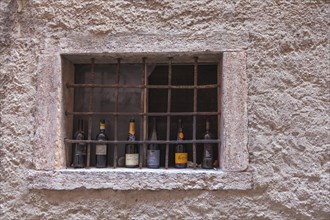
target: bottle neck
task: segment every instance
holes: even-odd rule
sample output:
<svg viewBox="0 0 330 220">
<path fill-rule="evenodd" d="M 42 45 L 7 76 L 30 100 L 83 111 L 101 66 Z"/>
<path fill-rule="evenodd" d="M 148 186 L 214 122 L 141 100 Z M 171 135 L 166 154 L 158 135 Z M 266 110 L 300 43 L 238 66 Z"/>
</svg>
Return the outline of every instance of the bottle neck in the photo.
<svg viewBox="0 0 330 220">
<path fill-rule="evenodd" d="M 105 129 L 106 125 L 105 124 L 105 120 L 101 119 L 103 120 L 100 120 L 99 127 L 100 129 L 100 133 L 105 133 Z"/>
<path fill-rule="evenodd" d="M 157 140 L 157 136 L 156 121 L 154 117 L 153 124 L 153 128 L 152 133 L 150 139 L 151 140 Z"/>
<path fill-rule="evenodd" d="M 184 135 L 182 131 L 179 131 L 178 134 L 177 139 L 179 140 L 183 140 L 184 139 Z"/>
<path fill-rule="evenodd" d="M 135 135 L 135 123 L 134 121 L 130 121 L 129 128 L 128 140 L 134 141 L 136 140 Z"/>
<path fill-rule="evenodd" d="M 177 139 L 179 140 L 183 140 L 184 139 L 184 135 L 183 131 L 182 124 L 181 120 L 179 120 L 178 127 L 178 132 Z"/>
<path fill-rule="evenodd" d="M 208 119 L 206 122 L 206 132 L 209 133 L 210 129 L 210 123 Z"/>
<path fill-rule="evenodd" d="M 129 125 L 129 134 L 134 135 L 135 135 L 135 123 L 131 121 Z"/>
<path fill-rule="evenodd" d="M 80 133 L 84 133 L 84 126 L 83 121 L 84 120 L 80 119 L 78 121 L 78 130 Z"/>
</svg>

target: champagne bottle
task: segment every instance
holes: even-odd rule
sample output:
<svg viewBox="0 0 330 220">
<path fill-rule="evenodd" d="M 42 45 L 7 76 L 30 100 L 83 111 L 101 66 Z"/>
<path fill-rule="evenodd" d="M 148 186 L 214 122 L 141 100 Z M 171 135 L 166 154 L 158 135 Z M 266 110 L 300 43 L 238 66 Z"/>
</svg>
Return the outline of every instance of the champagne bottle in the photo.
<svg viewBox="0 0 330 220">
<path fill-rule="evenodd" d="M 107 140 L 108 140 L 108 138 L 105 132 L 105 120 L 103 119 L 101 120 L 100 121 L 100 130 L 96 137 L 96 140 L 100 142 L 96 144 L 96 167 L 99 168 L 103 168 L 107 166 L 107 144 L 101 142 Z"/>
<path fill-rule="evenodd" d="M 138 145 L 133 143 L 127 143 L 125 147 L 125 163 L 126 167 L 131 168 L 133 168 L 138 167 L 139 163 L 139 152 Z M 134 118 L 132 118 L 130 119 L 129 128 L 128 141 L 134 141 L 136 140 L 135 133 L 135 122 Z"/>
<path fill-rule="evenodd" d="M 187 167 L 187 163 L 188 155 L 186 147 L 184 144 L 180 143 L 184 138 L 184 135 L 182 126 L 182 122 L 180 119 L 178 122 L 178 132 L 177 137 L 178 143 L 175 147 L 175 168 L 185 168 Z"/>
<path fill-rule="evenodd" d="M 160 166 L 160 150 L 158 144 L 152 143 L 148 145 L 147 150 L 147 167 L 150 168 L 159 168 Z M 156 119 L 157 118 L 153 118 L 153 129 L 151 135 L 149 139 L 152 141 L 156 141 L 157 139 Z"/>
<path fill-rule="evenodd" d="M 203 158 L 202 167 L 205 169 L 212 169 L 213 167 L 213 144 L 207 143 L 204 144 L 203 153 Z M 204 135 L 204 140 L 208 140 L 213 139 L 212 135 L 210 132 L 210 124 L 209 120 L 206 120 L 206 131 Z"/>
<path fill-rule="evenodd" d="M 76 143 L 74 144 L 73 155 L 73 162 L 72 166 L 75 168 L 84 168 L 86 165 L 86 144 L 84 143 Z M 84 134 L 83 121 L 82 119 L 78 119 L 78 129 L 74 136 L 74 139 L 77 140 L 83 140 L 85 139 Z"/>
</svg>

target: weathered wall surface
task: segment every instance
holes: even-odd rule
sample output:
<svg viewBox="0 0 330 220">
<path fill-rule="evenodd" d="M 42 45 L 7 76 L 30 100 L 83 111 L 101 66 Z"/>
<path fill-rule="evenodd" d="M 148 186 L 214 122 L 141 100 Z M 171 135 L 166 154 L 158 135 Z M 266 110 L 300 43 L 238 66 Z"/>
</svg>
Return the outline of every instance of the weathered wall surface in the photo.
<svg viewBox="0 0 330 220">
<path fill-rule="evenodd" d="M 45 218 L 51 219 L 154 218 L 168 218 L 261 219 L 328 219 L 330 214 L 329 177 L 330 166 L 329 141 L 329 2 L 325 0 L 287 1 L 205 1 L 112 1 L 90 0 L 86 1 L 30 0 L 1 0 L 0 5 L 0 46 L 1 126 L 0 161 L 0 219 Z M 41 130 L 48 130 L 35 122 L 37 114 L 54 114 L 50 112 L 41 113 L 37 92 L 48 91 L 51 97 L 58 84 L 54 83 L 47 91 L 40 82 L 44 76 L 40 74 L 40 60 L 55 53 L 74 51 L 82 47 L 88 51 L 97 48 L 109 52 L 120 49 L 124 51 L 169 51 L 173 49 L 186 51 L 210 49 L 246 49 L 249 90 L 248 106 L 250 167 L 254 177 L 255 189 L 242 191 L 197 191 L 135 191 L 85 190 L 62 191 L 28 190 L 28 172 L 34 169 L 33 154 Z"/>
</svg>

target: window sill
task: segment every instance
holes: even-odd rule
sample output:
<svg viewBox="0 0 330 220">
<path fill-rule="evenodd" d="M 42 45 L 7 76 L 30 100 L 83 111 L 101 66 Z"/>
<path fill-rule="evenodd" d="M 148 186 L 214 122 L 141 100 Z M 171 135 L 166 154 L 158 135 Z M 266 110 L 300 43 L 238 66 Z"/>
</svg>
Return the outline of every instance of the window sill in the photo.
<svg viewBox="0 0 330 220">
<path fill-rule="evenodd" d="M 205 170 L 199 169 L 195 170 L 163 169 L 144 169 L 108 168 L 102 169 L 91 168 L 87 169 L 64 169 L 52 171 L 31 171 L 30 178 L 29 188 L 39 190 L 43 189 L 52 190 L 71 190 L 83 188 L 86 189 L 101 189 L 124 190 L 171 190 L 175 189 L 184 190 L 189 190 L 193 189 L 202 190 L 246 190 L 253 189 L 253 182 L 252 173 L 248 172 L 225 172 L 218 170 Z"/>
</svg>

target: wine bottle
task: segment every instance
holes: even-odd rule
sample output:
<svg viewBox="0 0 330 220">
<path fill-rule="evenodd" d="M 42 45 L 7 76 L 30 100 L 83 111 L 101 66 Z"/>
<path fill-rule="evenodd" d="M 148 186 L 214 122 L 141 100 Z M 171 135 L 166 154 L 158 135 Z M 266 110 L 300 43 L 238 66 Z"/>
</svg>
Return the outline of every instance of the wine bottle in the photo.
<svg viewBox="0 0 330 220">
<path fill-rule="evenodd" d="M 96 167 L 99 168 L 103 168 L 107 166 L 107 144 L 101 142 L 108 140 L 108 138 L 105 132 L 105 121 L 106 120 L 102 119 L 99 124 L 100 126 L 100 130 L 96 137 L 96 140 L 100 142 L 96 144 Z"/>
<path fill-rule="evenodd" d="M 213 144 L 209 143 L 204 143 L 203 153 L 203 157 L 202 168 L 207 169 L 212 169 L 213 167 Z M 204 135 L 204 140 L 208 140 L 213 139 L 213 135 L 210 132 L 210 123 L 208 119 L 206 121 L 206 131 Z"/>
<path fill-rule="evenodd" d="M 150 168 L 159 168 L 160 166 L 160 150 L 158 144 L 152 143 L 148 145 L 147 150 L 147 167 Z M 153 118 L 153 129 L 151 135 L 149 139 L 152 141 L 157 141 L 157 135 L 156 122 L 156 118 Z"/>
<path fill-rule="evenodd" d="M 86 144 L 84 143 L 76 143 L 74 144 L 73 155 L 73 162 L 72 166 L 75 168 L 84 168 L 86 165 Z M 83 121 L 82 119 L 78 119 L 78 129 L 74 136 L 74 139 L 77 140 L 83 140 L 85 139 L 84 132 Z"/>
<path fill-rule="evenodd" d="M 125 164 L 127 168 L 133 168 L 138 167 L 139 163 L 139 152 L 138 145 L 133 143 L 127 143 L 125 147 Z M 136 141 L 135 132 L 135 122 L 134 118 L 132 118 L 130 119 L 129 128 L 128 141 Z"/>
<path fill-rule="evenodd" d="M 187 163 L 188 155 L 186 147 L 184 144 L 180 143 L 184 138 L 184 135 L 182 126 L 182 122 L 180 119 L 178 122 L 178 132 L 177 137 L 178 143 L 175 147 L 175 168 L 185 168 L 187 167 Z"/>
</svg>

